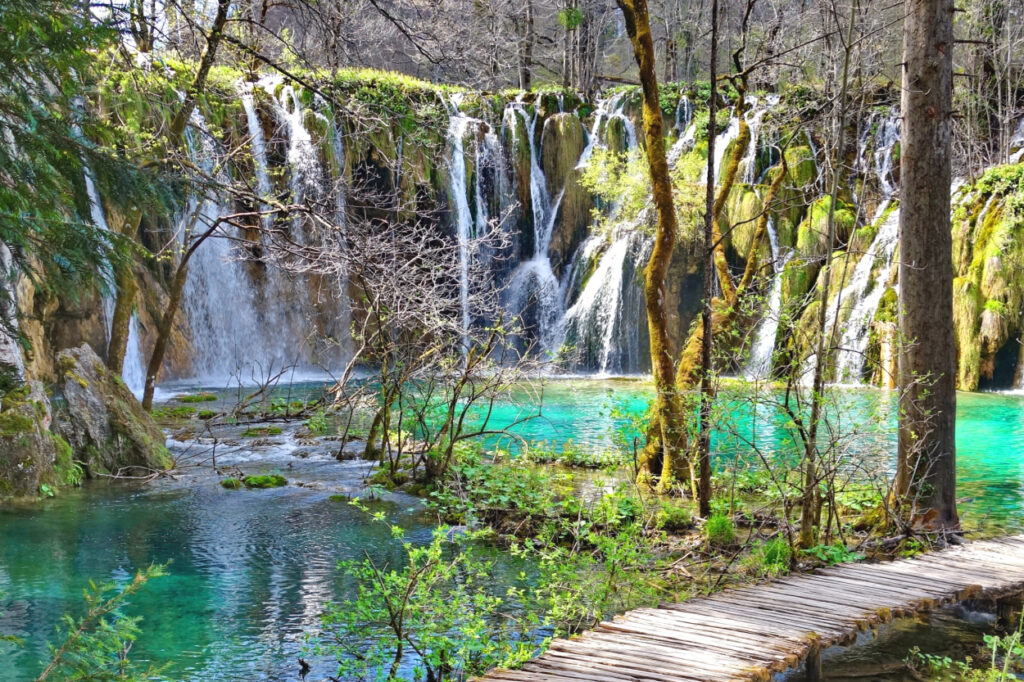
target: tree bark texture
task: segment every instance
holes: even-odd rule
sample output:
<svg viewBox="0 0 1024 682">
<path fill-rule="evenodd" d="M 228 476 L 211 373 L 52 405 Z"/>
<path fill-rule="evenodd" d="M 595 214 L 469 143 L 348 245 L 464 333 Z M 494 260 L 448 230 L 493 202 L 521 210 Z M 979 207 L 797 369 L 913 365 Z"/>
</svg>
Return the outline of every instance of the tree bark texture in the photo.
<svg viewBox="0 0 1024 682">
<path fill-rule="evenodd" d="M 899 321 L 902 343 L 899 355 L 899 380 L 900 400 L 897 492 L 905 499 L 914 524 L 927 529 L 945 530 L 959 528 L 955 499 L 956 474 L 955 463 L 956 355 L 953 326 L 952 243 L 950 215 L 952 96 L 953 0 L 906 0 L 904 27 L 904 65 L 902 94 L 902 137 L 899 289 L 900 303 Z"/>
<path fill-rule="evenodd" d="M 663 124 L 655 69 L 654 46 L 646 0 L 617 0 L 624 17 L 626 28 L 632 43 L 642 86 L 643 125 L 647 146 L 647 155 L 651 178 L 653 199 L 657 215 L 657 228 L 652 252 L 645 270 L 645 294 L 653 374 L 656 388 L 655 419 L 659 428 L 660 453 L 646 452 L 639 476 L 648 481 L 659 475 L 662 488 L 673 480 L 678 480 L 682 471 L 685 436 L 680 397 L 675 384 L 674 360 L 668 329 L 668 315 L 665 281 L 677 235 L 677 222 L 664 140 Z"/>
</svg>

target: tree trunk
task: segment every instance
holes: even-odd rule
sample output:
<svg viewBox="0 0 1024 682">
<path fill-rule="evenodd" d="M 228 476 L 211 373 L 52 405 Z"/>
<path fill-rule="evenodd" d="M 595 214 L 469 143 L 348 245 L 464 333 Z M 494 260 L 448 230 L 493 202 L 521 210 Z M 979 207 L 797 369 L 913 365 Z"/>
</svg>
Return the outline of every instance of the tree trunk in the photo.
<svg viewBox="0 0 1024 682">
<path fill-rule="evenodd" d="M 677 234 L 677 223 L 664 141 L 663 124 L 655 70 L 654 49 L 646 0 L 617 0 L 624 17 L 627 31 L 633 46 L 642 86 L 643 121 L 652 186 L 652 192 L 658 220 L 653 250 L 645 270 L 645 294 L 652 365 L 656 390 L 655 417 L 659 429 L 660 453 L 648 452 L 643 463 L 645 470 L 638 473 L 644 484 L 660 475 L 660 486 L 663 491 L 681 474 L 685 441 L 680 397 L 675 385 L 674 362 L 668 328 L 665 281 Z"/>
<path fill-rule="evenodd" d="M 198 98 L 205 88 L 206 81 L 210 70 L 215 62 L 217 50 L 222 37 L 228 16 L 228 11 L 231 4 L 230 0 L 218 0 L 217 11 L 210 29 L 195 77 L 186 92 L 183 101 L 169 127 L 168 133 L 171 139 L 175 144 L 179 144 Z"/>
<path fill-rule="evenodd" d="M 151 411 L 155 389 L 155 385 L 169 341 L 175 315 L 180 305 L 187 276 L 188 268 L 187 261 L 183 261 L 179 266 L 171 283 L 168 302 L 159 324 L 154 348 L 147 367 L 142 406 L 144 410 Z"/>
<path fill-rule="evenodd" d="M 904 26 L 904 67 L 901 105 L 903 118 L 901 175 L 902 197 L 899 231 L 900 333 L 903 340 L 899 355 L 899 434 L 897 487 L 916 526 L 934 530 L 953 530 L 959 527 L 955 501 L 955 389 L 956 363 L 952 306 L 952 243 L 950 217 L 952 98 L 953 0 L 906 0 Z"/>
<path fill-rule="evenodd" d="M 123 373 L 123 365 L 126 352 L 134 303 L 138 288 L 133 272 L 129 265 L 121 265 L 115 274 L 117 293 L 111 324 L 111 330 L 107 353 L 107 364 L 111 371 L 119 375 Z"/>
<path fill-rule="evenodd" d="M 533 63 L 534 25 L 533 0 L 526 0 L 525 5 L 525 11 L 524 34 L 521 42 L 520 59 L 520 75 L 519 73 L 520 87 L 523 90 L 529 90 L 531 86 Z"/>
<path fill-rule="evenodd" d="M 714 277 L 716 244 L 714 236 L 715 212 L 715 169 L 714 165 L 716 136 L 717 100 L 718 5 L 718 0 L 712 0 L 709 72 L 710 91 L 709 102 L 708 141 L 704 228 L 704 242 L 706 261 L 704 266 L 700 345 L 700 400 L 697 457 L 697 473 L 694 484 L 700 517 L 708 518 L 711 514 L 710 500 L 711 494 L 710 442 L 711 438 L 711 416 L 713 400 L 713 387 L 712 382 L 713 362 L 712 351 L 713 335 Z M 709 334 L 702 330 L 713 330 Z M 669 35 L 669 44 L 673 41 Z M 738 143 L 736 149 L 741 149 Z"/>
</svg>

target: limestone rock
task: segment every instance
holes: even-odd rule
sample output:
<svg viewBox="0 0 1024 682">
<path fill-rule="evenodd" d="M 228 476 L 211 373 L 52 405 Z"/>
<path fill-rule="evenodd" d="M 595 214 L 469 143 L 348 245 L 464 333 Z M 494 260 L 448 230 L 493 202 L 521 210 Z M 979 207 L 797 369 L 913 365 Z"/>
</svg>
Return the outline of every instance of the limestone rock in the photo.
<svg viewBox="0 0 1024 682">
<path fill-rule="evenodd" d="M 35 497 L 44 485 L 49 486 L 72 485 L 79 481 L 82 472 L 72 461 L 70 448 L 62 439 L 49 431 L 51 416 L 50 403 L 41 384 L 34 381 L 6 393 L 0 405 L 0 497 Z"/>
<path fill-rule="evenodd" d="M 576 249 L 586 236 L 591 220 L 590 210 L 594 200 L 580 182 L 581 172 L 575 168 L 585 145 L 585 132 L 579 118 L 571 114 L 558 113 L 545 120 L 542 138 L 542 155 L 541 160 L 549 194 L 554 203 L 561 193 L 561 200 L 558 204 L 558 213 L 552 226 L 549 254 L 555 274 L 561 275 Z"/>
<path fill-rule="evenodd" d="M 58 356 L 58 390 L 65 400 L 56 416 L 56 429 L 69 443 L 90 474 L 128 472 L 135 468 L 150 470 L 167 468 L 171 463 L 163 432 L 155 424 L 121 380 L 109 371 L 93 350 L 86 344 L 78 348 L 62 351 Z"/>
</svg>

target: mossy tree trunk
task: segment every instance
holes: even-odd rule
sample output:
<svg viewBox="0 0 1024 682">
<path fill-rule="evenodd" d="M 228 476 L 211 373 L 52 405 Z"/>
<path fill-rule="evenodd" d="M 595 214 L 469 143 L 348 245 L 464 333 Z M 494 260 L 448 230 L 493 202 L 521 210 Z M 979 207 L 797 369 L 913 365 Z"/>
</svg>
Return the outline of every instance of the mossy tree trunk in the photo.
<svg viewBox="0 0 1024 682">
<path fill-rule="evenodd" d="M 658 431 L 649 435 L 649 445 L 642 454 L 638 476 L 640 484 L 650 485 L 657 477 L 660 490 L 666 490 L 683 472 L 685 444 L 685 435 L 680 395 L 676 389 L 674 360 L 668 329 L 668 314 L 665 281 L 677 235 L 677 222 L 664 140 L 664 134 L 655 67 L 655 52 L 646 0 L 617 0 L 632 44 L 642 86 L 643 126 L 646 140 L 653 199 L 657 214 L 657 228 L 652 252 L 645 270 L 644 284 L 652 366 L 656 390 L 654 422 Z"/>
<path fill-rule="evenodd" d="M 188 122 L 201 94 L 205 89 L 208 75 L 216 60 L 218 48 L 224 33 L 231 4 L 231 0 L 218 0 L 217 7 L 209 32 L 206 36 L 206 44 L 201 55 L 199 65 L 192 82 L 186 91 L 181 104 L 170 124 L 168 130 L 168 134 L 174 146 L 180 146 Z"/>
<path fill-rule="evenodd" d="M 116 269 L 115 277 L 117 293 L 111 324 L 111 329 L 107 352 L 107 365 L 114 373 L 121 375 L 123 371 L 123 366 L 126 353 L 135 298 L 138 291 L 138 286 L 130 264 L 122 264 Z"/>
<path fill-rule="evenodd" d="M 142 404 L 143 409 L 148 412 L 152 410 L 156 382 L 167 348 L 176 313 L 180 306 L 188 273 L 188 266 L 187 261 L 183 261 L 178 267 L 170 287 L 168 302 L 158 325 L 157 336 L 152 354 L 147 367 Z"/>
<path fill-rule="evenodd" d="M 688 338 L 680 359 L 676 381 L 680 390 L 695 386 L 700 379 L 703 357 L 705 318 L 709 319 L 712 332 L 708 342 L 731 321 L 737 303 L 736 288 L 726 258 L 721 222 L 725 204 L 736 180 L 739 166 L 749 144 L 751 131 L 744 118 L 745 104 L 742 79 L 738 79 L 738 93 L 734 113 L 739 122 L 739 132 L 716 194 L 715 191 L 713 160 L 713 138 L 716 131 L 713 123 L 709 123 L 708 182 L 709 194 L 714 193 L 715 198 L 705 216 L 708 258 L 705 277 L 717 276 L 722 295 L 718 299 L 709 298 L 704 312 Z M 758 245 L 754 243 L 751 248 L 752 252 Z M 710 279 L 704 288 L 709 289 Z"/>
<path fill-rule="evenodd" d="M 902 108 L 903 119 L 901 173 L 902 197 L 899 231 L 900 248 L 899 281 L 901 347 L 899 357 L 899 438 L 896 488 L 914 525 L 928 529 L 946 531 L 959 529 L 955 498 L 956 479 L 955 462 L 956 354 L 953 326 L 952 240 L 950 221 L 950 187 L 951 183 L 953 0 L 907 0 L 905 9 Z"/>
<path fill-rule="evenodd" d="M 713 329 L 715 250 L 715 166 L 714 162 L 717 131 L 717 99 L 718 21 L 719 7 L 718 0 L 712 0 L 709 72 L 710 89 L 707 134 L 708 140 L 704 227 L 704 244 L 706 255 L 703 277 L 703 301 L 700 322 L 700 330 Z M 712 382 L 713 360 L 713 335 L 700 332 L 700 399 L 696 462 L 696 473 L 690 468 L 700 516 L 707 518 L 711 516 L 711 469 L 710 465 L 711 421 L 714 388 Z M 679 384 L 677 375 L 677 389 Z"/>
</svg>

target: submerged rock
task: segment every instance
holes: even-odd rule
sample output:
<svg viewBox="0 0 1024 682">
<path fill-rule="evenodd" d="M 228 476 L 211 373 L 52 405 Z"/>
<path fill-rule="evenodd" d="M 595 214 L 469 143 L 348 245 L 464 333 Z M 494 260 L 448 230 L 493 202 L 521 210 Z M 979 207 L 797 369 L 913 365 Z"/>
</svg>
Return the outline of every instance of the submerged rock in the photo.
<svg viewBox="0 0 1024 682">
<path fill-rule="evenodd" d="M 83 461 L 90 476 L 101 473 L 128 473 L 133 469 L 151 470 L 164 469 L 171 465 L 171 458 L 165 446 L 164 434 L 119 377 L 109 371 L 103 362 L 89 346 L 84 344 L 78 348 L 62 351 L 57 358 L 58 371 L 57 390 L 64 400 L 55 414 L 55 430 L 69 442 L 78 459 Z"/>
</svg>

